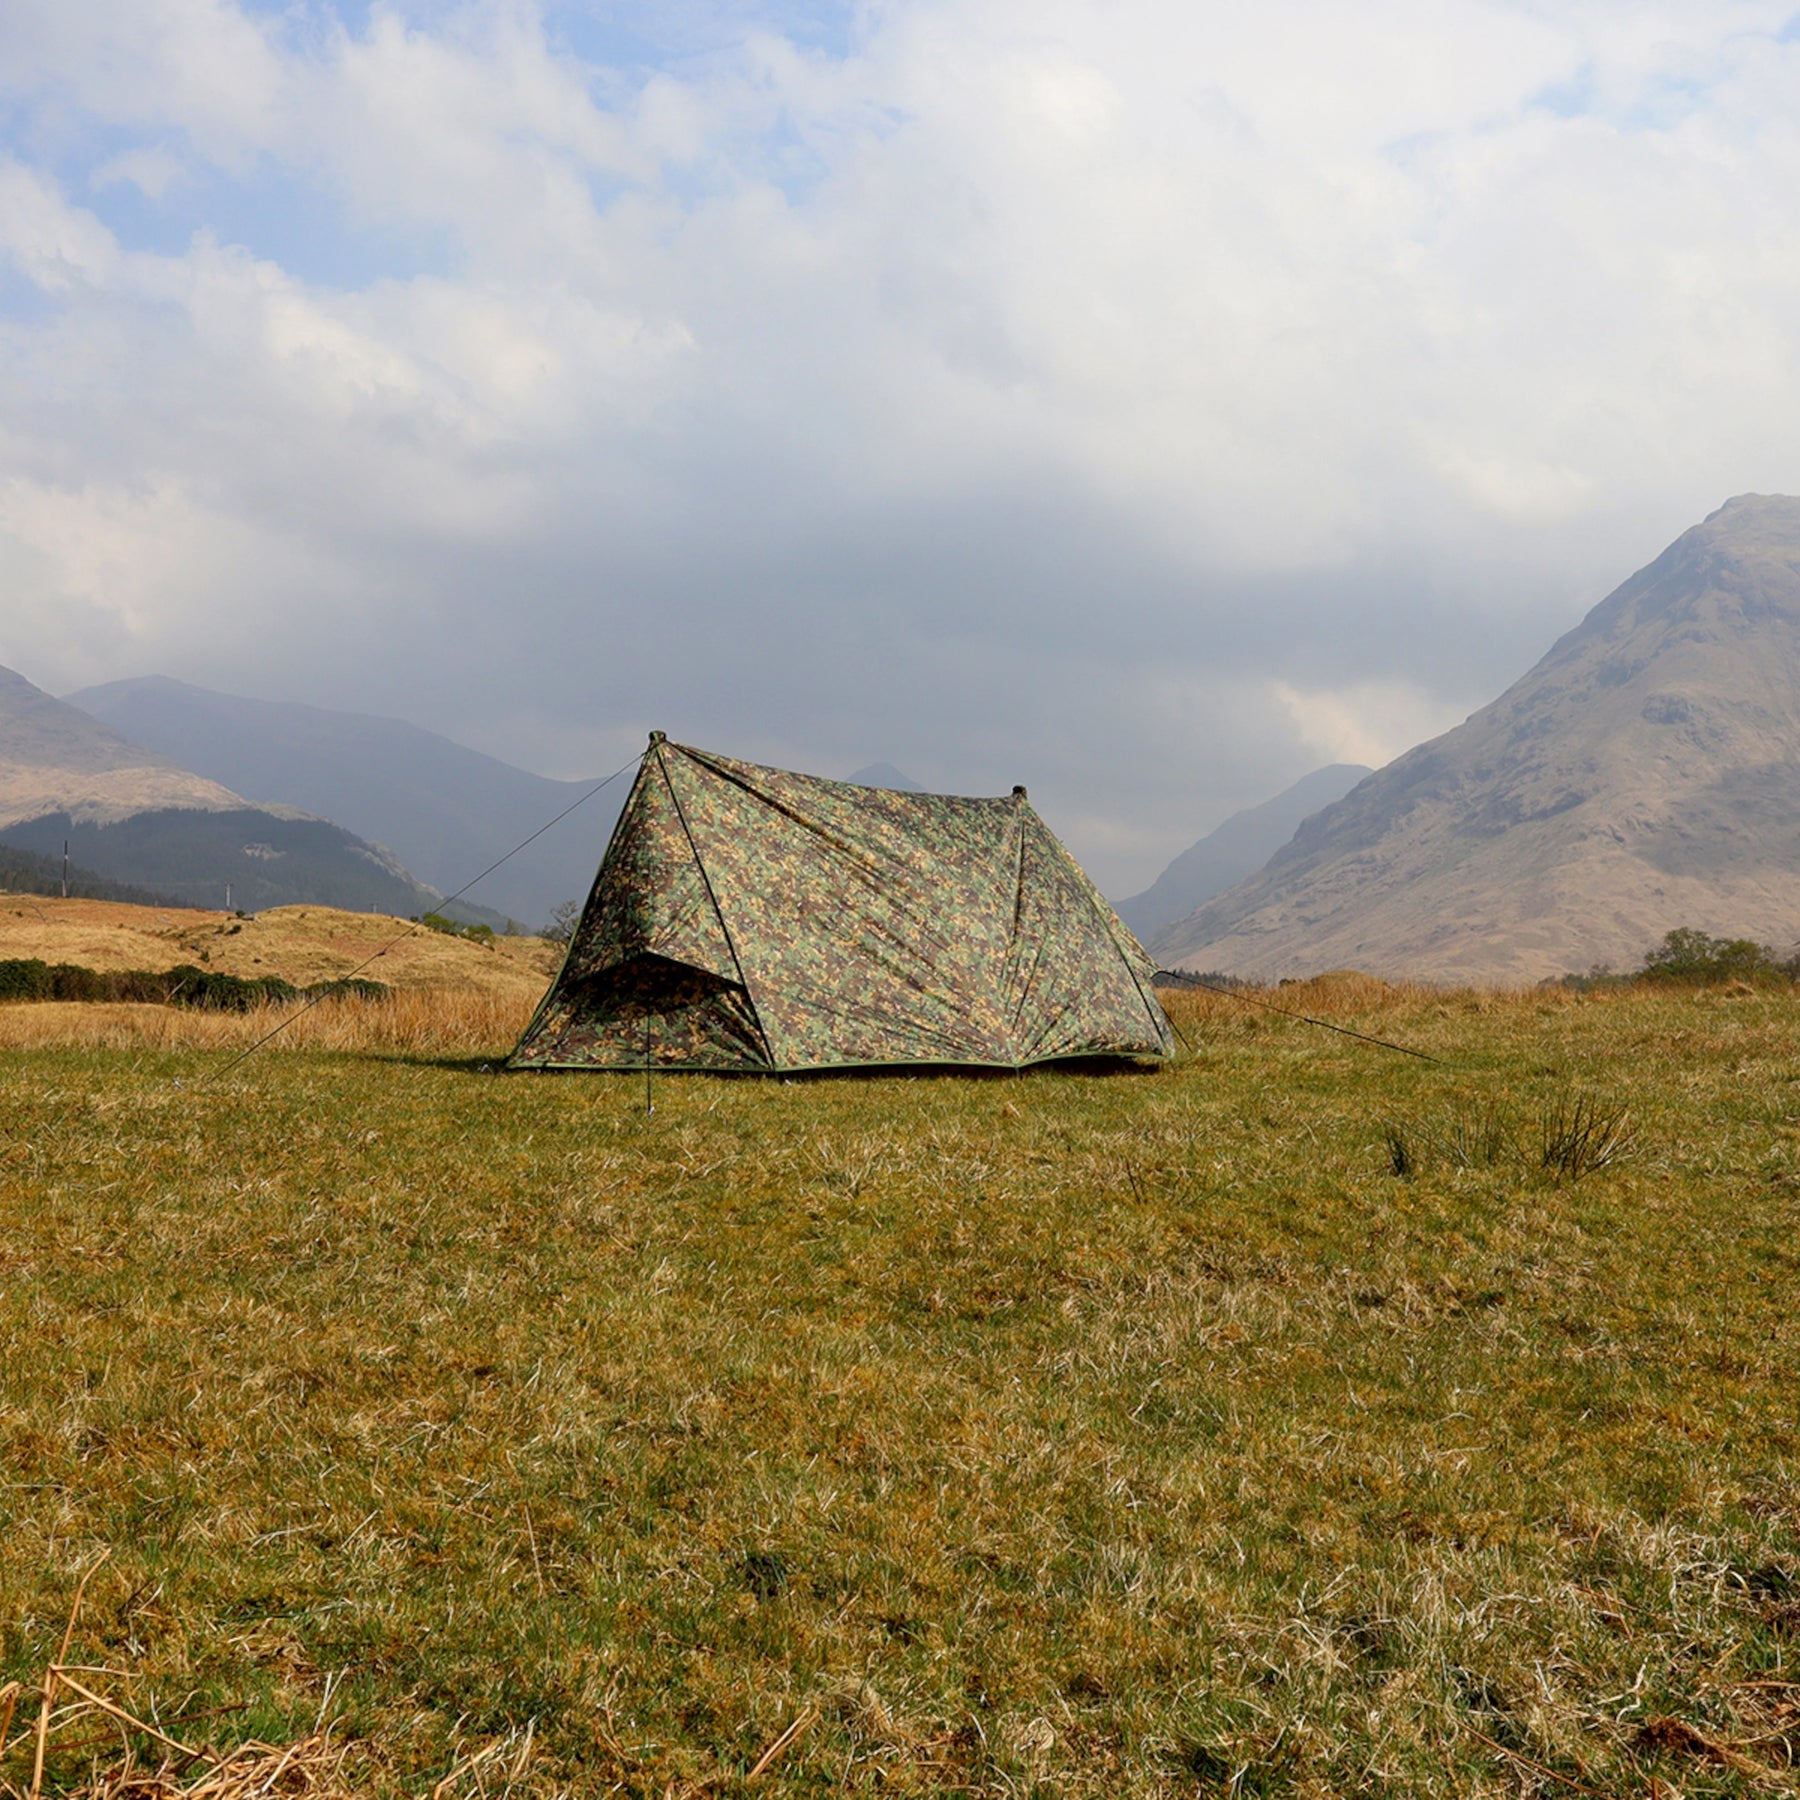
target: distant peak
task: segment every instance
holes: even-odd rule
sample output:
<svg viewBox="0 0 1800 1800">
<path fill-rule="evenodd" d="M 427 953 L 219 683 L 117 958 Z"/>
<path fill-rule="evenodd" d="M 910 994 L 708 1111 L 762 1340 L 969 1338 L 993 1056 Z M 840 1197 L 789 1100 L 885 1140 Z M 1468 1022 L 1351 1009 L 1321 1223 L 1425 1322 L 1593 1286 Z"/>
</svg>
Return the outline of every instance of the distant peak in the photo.
<svg viewBox="0 0 1800 1800">
<path fill-rule="evenodd" d="M 1763 549 L 1800 547 L 1800 498 L 1785 495 L 1747 493 L 1731 497 L 1683 536 L 1687 539 L 1699 538 L 1728 548 L 1740 544 Z"/>
<path fill-rule="evenodd" d="M 1746 492 L 1729 498 L 1703 521 L 1709 523 L 1718 518 L 1740 512 L 1764 510 L 1800 509 L 1800 497 Z"/>
<path fill-rule="evenodd" d="M 922 786 L 889 762 L 878 762 L 859 769 L 845 779 L 855 785 L 908 792 L 923 792 Z"/>
</svg>

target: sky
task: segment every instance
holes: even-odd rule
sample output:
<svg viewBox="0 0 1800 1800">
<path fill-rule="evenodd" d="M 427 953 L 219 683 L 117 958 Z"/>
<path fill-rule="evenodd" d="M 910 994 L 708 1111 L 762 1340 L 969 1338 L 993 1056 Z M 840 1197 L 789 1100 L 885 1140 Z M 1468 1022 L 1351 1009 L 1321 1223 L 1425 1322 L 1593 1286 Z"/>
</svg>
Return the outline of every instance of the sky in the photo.
<svg viewBox="0 0 1800 1800">
<path fill-rule="evenodd" d="M 0 7 L 0 662 L 56 693 L 142 674 L 404 718 L 548 775 L 603 774 L 641 748 L 646 733 L 835 776 L 883 759 L 930 788 L 1003 794 L 1017 781 L 1112 895 L 1132 893 L 1203 831 L 1327 761 L 1383 762 L 1491 700 L 1620 581 L 1734 493 L 1800 491 L 1800 12 L 1758 0 L 1364 0 L 1179 0 L 625 0 L 7 0 Z"/>
</svg>

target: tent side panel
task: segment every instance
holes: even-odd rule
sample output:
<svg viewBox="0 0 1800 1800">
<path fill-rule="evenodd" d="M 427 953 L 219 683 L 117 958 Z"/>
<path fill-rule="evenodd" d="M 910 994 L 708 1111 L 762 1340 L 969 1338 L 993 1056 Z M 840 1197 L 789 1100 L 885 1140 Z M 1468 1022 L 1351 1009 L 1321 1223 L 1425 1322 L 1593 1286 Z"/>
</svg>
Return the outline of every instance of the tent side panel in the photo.
<svg viewBox="0 0 1800 1800">
<path fill-rule="evenodd" d="M 1012 1061 L 996 976 L 1012 933 L 1013 865 L 1011 803 L 873 790 L 687 752 L 670 764 L 690 830 L 729 928 L 758 1017 L 781 1068 L 812 1068 L 889 1062 L 1006 1064 Z"/>
<path fill-rule="evenodd" d="M 563 982 L 546 1002 L 512 1055 L 510 1066 L 520 1068 L 639 1068 L 647 1066 L 729 1070 L 767 1070 L 769 1064 L 753 1010 L 743 987 L 706 972 L 649 955 L 615 965 L 600 976 Z"/>
<path fill-rule="evenodd" d="M 1151 990 L 1152 964 L 1065 848 L 1032 811 L 1021 811 L 1017 933 L 1006 975 L 1014 1061 L 1021 1065 L 1060 1057 L 1118 1055 L 1164 1057 L 1173 1053 L 1173 1033 Z"/>
<path fill-rule="evenodd" d="M 584 912 L 573 935 L 561 980 L 592 977 L 636 957 L 651 955 L 705 970 L 726 981 L 738 979 L 731 948 L 681 822 L 659 754 L 651 754 L 644 763 L 614 833 Z"/>
</svg>

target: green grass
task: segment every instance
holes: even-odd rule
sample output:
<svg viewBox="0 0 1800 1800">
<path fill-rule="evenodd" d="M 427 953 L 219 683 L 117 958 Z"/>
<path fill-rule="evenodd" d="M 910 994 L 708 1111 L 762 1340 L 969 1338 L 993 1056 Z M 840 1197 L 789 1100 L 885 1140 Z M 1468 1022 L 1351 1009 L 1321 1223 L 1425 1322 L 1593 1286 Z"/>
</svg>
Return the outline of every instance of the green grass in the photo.
<svg viewBox="0 0 1800 1800">
<path fill-rule="evenodd" d="M 1401 997 L 1346 1020 L 1447 1059 L 1440 1068 L 1211 1001 L 1182 1014 L 1199 1054 L 1157 1075 L 799 1081 L 658 1080 L 648 1116 L 641 1079 L 496 1076 L 467 1065 L 308 1051 L 267 1053 L 210 1087 L 205 1055 L 39 1050 L 0 1062 L 0 1676 L 34 1685 L 56 1650 L 79 1575 L 104 1548 L 74 1648 L 141 1717 L 240 1707 L 189 1732 L 284 1740 L 331 1715 L 369 1791 L 426 1793 L 462 1756 L 504 1742 L 456 1791 L 665 1795 L 734 1789 L 790 1723 L 806 1726 L 748 1792 L 1152 1795 L 1637 1793 L 1738 1794 L 1787 1788 L 1800 1680 L 1800 1010 L 1780 996 L 1636 993 L 1581 1000 Z M 1627 1153 L 1576 1180 L 1544 1166 L 1544 1124 L 1580 1102 L 1631 1114 Z M 86 1750 L 51 1759 L 55 1784 L 87 1779 Z M 1393 1131 L 1412 1132 L 1412 1173 L 1392 1173 Z M 0 1768 L 23 1788 L 30 1750 Z"/>
</svg>

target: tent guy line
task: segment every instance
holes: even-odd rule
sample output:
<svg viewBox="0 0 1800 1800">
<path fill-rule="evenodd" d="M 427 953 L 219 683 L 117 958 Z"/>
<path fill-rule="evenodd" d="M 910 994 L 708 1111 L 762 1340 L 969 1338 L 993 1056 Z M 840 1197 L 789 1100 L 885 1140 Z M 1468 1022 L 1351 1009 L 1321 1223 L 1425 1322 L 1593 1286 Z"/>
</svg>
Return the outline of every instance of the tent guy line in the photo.
<svg viewBox="0 0 1800 1800">
<path fill-rule="evenodd" d="M 1420 1050 L 1341 1026 L 1253 997 L 1231 987 L 1212 982 L 1184 971 L 1158 968 L 1156 978 L 1216 993 L 1314 1026 L 1444 1067 L 1450 1066 L 1445 1060 Z"/>
<path fill-rule="evenodd" d="M 648 751 L 633 756 L 442 901 L 441 905 L 448 906 L 463 898 L 480 882 L 610 785 L 641 760 Z M 327 995 L 320 993 L 284 1018 L 268 1032 L 217 1070 L 206 1076 L 199 1085 L 207 1086 L 223 1078 L 324 999 Z M 398 945 L 424 928 L 421 921 L 415 921 L 345 975 L 337 978 L 340 982 L 352 980 Z"/>
</svg>

